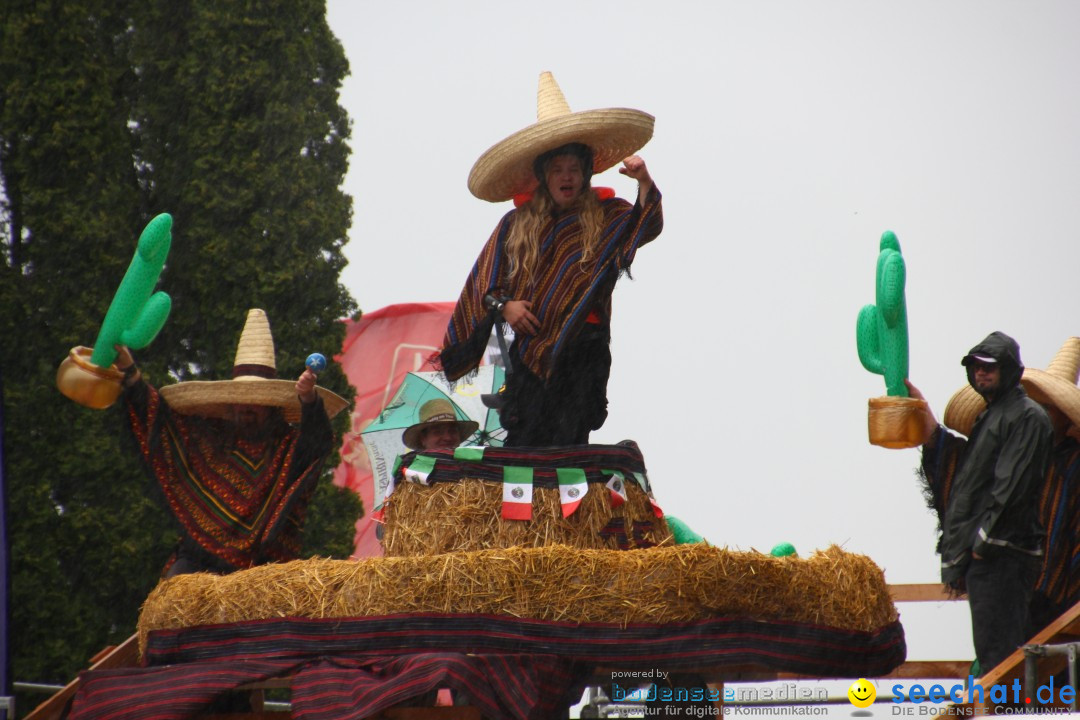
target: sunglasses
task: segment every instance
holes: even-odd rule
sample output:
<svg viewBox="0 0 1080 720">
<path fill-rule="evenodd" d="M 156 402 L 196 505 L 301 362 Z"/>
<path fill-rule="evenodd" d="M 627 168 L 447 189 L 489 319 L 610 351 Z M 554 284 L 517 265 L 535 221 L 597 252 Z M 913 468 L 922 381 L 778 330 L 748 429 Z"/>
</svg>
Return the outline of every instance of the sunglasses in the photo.
<svg viewBox="0 0 1080 720">
<path fill-rule="evenodd" d="M 973 372 L 977 372 L 981 371 L 985 373 L 993 372 L 998 369 L 998 363 L 990 363 L 978 361 L 971 361 L 970 366 Z"/>
</svg>

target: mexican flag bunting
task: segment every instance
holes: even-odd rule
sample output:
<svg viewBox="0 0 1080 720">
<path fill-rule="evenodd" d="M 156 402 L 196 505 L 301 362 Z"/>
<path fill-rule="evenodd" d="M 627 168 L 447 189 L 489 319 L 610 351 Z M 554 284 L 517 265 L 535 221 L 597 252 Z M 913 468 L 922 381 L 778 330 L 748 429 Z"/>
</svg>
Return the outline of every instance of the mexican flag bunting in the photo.
<svg viewBox="0 0 1080 720">
<path fill-rule="evenodd" d="M 533 470 L 529 467 L 518 467 L 504 466 L 503 471 L 503 493 L 502 518 L 508 520 L 532 520 Z"/>
<path fill-rule="evenodd" d="M 651 495 L 651 488 L 646 475 L 635 471 L 632 474 L 634 478 L 643 491 L 648 495 Z"/>
<path fill-rule="evenodd" d="M 557 468 L 556 472 L 559 485 L 560 499 L 563 517 L 568 517 L 577 509 L 589 489 L 584 470 L 577 468 Z"/>
<path fill-rule="evenodd" d="M 627 500 L 627 496 L 625 486 L 625 477 L 620 471 L 602 470 L 603 474 L 612 476 L 606 485 L 610 492 L 611 507 L 616 508 L 624 504 Z"/>
<path fill-rule="evenodd" d="M 664 515 L 663 511 L 655 501 L 647 478 L 643 473 L 633 472 L 633 475 L 638 484 L 647 495 L 655 516 L 661 519 Z"/>
<path fill-rule="evenodd" d="M 429 485 L 428 478 L 435 465 L 435 458 L 427 455 L 417 454 L 410 465 L 404 472 L 404 478 L 409 481 L 425 485 Z"/>
<path fill-rule="evenodd" d="M 478 462 L 483 461 L 484 446 L 461 446 L 454 449 L 454 460 Z"/>
</svg>

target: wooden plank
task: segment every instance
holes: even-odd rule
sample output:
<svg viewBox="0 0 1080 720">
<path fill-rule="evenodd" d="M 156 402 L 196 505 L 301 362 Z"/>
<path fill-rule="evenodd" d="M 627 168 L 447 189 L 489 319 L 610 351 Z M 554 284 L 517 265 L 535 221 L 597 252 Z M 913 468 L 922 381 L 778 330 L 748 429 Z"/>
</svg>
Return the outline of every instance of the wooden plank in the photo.
<svg viewBox="0 0 1080 720">
<path fill-rule="evenodd" d="M 891 584 L 887 586 L 894 602 L 932 602 L 955 601 L 961 599 L 950 595 L 943 584 L 937 583 L 930 584 Z"/>
<path fill-rule="evenodd" d="M 953 661 L 908 661 L 890 673 L 880 677 L 885 678 L 912 679 L 924 679 L 949 678 L 966 679 L 971 665 L 971 660 Z"/>
<path fill-rule="evenodd" d="M 882 679 L 898 678 L 903 679 L 922 679 L 951 678 L 966 679 L 971 664 L 971 660 L 942 660 L 938 661 L 907 661 L 887 675 L 878 676 Z M 811 676 L 794 673 L 780 672 L 773 673 L 773 677 L 768 679 L 779 681 L 797 681 L 836 680 L 842 678 L 830 678 L 818 676 Z"/>
<path fill-rule="evenodd" d="M 137 666 L 139 657 L 138 638 L 137 633 L 105 654 L 99 653 L 95 656 L 97 662 L 92 661 L 89 670 L 95 670 Z M 80 686 L 77 678 L 51 697 L 37 706 L 30 714 L 26 716 L 25 720 L 58 720 Z"/>
<path fill-rule="evenodd" d="M 89 663 L 91 666 L 110 654 L 116 650 L 117 646 L 113 645 L 105 647 L 90 658 Z"/>
</svg>

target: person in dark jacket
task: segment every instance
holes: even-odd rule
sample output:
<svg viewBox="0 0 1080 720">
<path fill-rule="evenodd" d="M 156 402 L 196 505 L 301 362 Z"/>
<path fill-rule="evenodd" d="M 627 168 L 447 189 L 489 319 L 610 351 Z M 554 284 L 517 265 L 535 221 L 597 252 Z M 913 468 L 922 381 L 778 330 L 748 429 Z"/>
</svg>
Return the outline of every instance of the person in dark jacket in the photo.
<svg viewBox="0 0 1080 720">
<path fill-rule="evenodd" d="M 1028 610 L 1032 588 L 1041 563 L 1043 533 L 1037 517 L 1039 491 L 1048 471 L 1053 441 L 1053 429 L 1049 416 L 1040 404 L 1029 398 L 1020 382 L 1024 370 L 1017 342 L 1002 332 L 993 332 L 961 359 L 970 385 L 986 402 L 986 408 L 977 418 L 966 442 L 950 433 L 928 414 L 923 451 L 923 467 L 934 467 L 936 456 L 947 443 L 962 443 L 943 515 L 939 544 L 942 582 L 956 593 L 968 595 L 976 654 L 982 674 L 992 669 L 1026 641 L 1029 635 Z M 922 398 L 922 394 L 908 382 L 911 397 Z"/>
<path fill-rule="evenodd" d="M 1049 414 L 1055 433 L 1054 448 L 1048 473 L 1040 491 L 1038 516 L 1045 535 L 1041 569 L 1032 594 L 1030 616 L 1032 634 L 1037 633 L 1080 601 L 1080 521 L 1080 385 L 1080 337 L 1069 337 L 1044 369 L 1025 367 L 1020 382 L 1029 396 L 1040 403 Z M 944 411 L 943 424 L 963 438 L 947 433 L 940 433 L 930 452 L 924 452 L 924 461 L 919 470 L 928 507 L 943 521 L 958 463 L 977 418 L 986 408 L 986 403 L 973 388 L 965 383 L 950 399 Z"/>
</svg>

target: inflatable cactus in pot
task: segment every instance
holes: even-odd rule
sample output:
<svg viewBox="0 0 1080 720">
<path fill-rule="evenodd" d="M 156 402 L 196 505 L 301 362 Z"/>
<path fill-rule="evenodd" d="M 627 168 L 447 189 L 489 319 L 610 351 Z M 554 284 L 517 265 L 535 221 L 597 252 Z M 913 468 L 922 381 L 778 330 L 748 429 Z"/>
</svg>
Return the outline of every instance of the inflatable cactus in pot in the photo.
<svg viewBox="0 0 1080 720">
<path fill-rule="evenodd" d="M 880 240 L 875 282 L 875 303 L 864 306 L 859 313 L 856 328 L 857 351 L 862 364 L 868 371 L 884 376 L 887 396 L 870 400 L 868 420 L 870 443 L 891 448 L 906 448 L 922 444 L 922 415 L 926 410 L 925 402 L 910 398 L 905 382 L 908 376 L 909 362 L 908 328 L 905 293 L 906 266 L 897 237 L 892 231 L 885 231 Z"/>
<path fill-rule="evenodd" d="M 881 236 L 876 275 L 876 304 L 865 305 L 859 313 L 857 325 L 857 347 L 860 360 L 865 368 L 872 373 L 884 375 L 888 396 L 907 397 L 908 393 L 904 381 L 907 377 L 909 357 L 908 348 L 908 330 L 905 295 L 906 269 L 897 238 L 893 232 L 887 231 Z"/>
<path fill-rule="evenodd" d="M 138 349 L 146 347 L 163 327 L 171 309 L 171 298 L 164 292 L 153 292 L 164 266 L 171 244 L 172 216 L 163 213 L 153 218 L 142 232 L 133 258 L 107 312 L 93 349 L 80 346 L 72 349 L 58 370 L 57 385 L 62 393 L 79 404 L 96 409 L 109 407 L 119 395 L 123 376 L 112 364 L 116 358 L 116 344 Z"/>
</svg>

